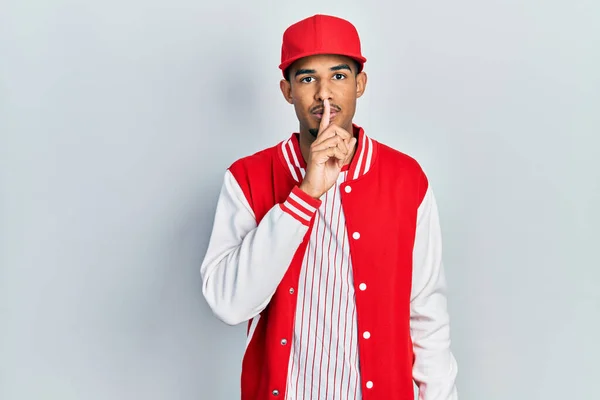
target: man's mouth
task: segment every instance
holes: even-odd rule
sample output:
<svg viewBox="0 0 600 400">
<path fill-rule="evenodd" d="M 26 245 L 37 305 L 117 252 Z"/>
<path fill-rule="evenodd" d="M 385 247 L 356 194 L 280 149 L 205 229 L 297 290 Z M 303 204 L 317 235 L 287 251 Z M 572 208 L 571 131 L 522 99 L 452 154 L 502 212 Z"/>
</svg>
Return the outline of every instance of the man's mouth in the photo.
<svg viewBox="0 0 600 400">
<path fill-rule="evenodd" d="M 323 116 L 323 111 L 319 111 L 321 112 L 317 112 L 313 113 L 313 115 L 317 120 L 321 120 Z M 338 112 L 338 111 L 332 109 L 331 111 L 330 109 L 330 120 L 334 119 Z"/>
</svg>

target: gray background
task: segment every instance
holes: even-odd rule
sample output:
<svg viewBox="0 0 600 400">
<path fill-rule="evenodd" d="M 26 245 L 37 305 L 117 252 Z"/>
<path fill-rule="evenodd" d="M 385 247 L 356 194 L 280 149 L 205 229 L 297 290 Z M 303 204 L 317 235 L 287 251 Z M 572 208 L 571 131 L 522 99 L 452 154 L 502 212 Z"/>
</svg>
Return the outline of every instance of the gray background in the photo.
<svg viewBox="0 0 600 400">
<path fill-rule="evenodd" d="M 298 128 L 294 113 L 278 91 L 280 39 L 286 26 L 313 13 L 333 13 L 353 21 L 362 37 L 370 80 L 355 120 L 374 138 L 416 157 L 430 174 L 439 202 L 444 238 L 454 352 L 460 367 L 458 386 L 461 400 L 532 399 L 589 399 L 598 397 L 600 318 L 599 270 L 600 135 L 600 4 L 596 1 L 528 1 L 378 2 L 353 1 L 327 6 L 322 2 L 232 1 L 223 2 L 134 0 L 93 2 L 4 0 L 0 14 L 0 400 L 234 399 L 238 394 L 239 371 L 244 342 L 244 326 L 229 327 L 214 319 L 201 295 L 199 267 L 206 248 L 223 171 L 233 160 L 274 144 Z"/>
</svg>

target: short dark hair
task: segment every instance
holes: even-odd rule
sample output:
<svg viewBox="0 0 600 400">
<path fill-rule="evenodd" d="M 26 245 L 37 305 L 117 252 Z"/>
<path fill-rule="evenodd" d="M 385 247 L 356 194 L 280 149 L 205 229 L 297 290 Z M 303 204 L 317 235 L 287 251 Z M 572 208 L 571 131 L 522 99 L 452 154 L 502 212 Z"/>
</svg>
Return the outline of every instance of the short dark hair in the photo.
<svg viewBox="0 0 600 400">
<path fill-rule="evenodd" d="M 292 63 L 289 67 L 284 70 L 284 76 L 285 78 L 289 83 L 290 79 L 290 73 L 291 69 L 294 64 Z M 356 60 L 352 59 L 352 61 L 355 67 L 355 75 L 357 75 L 361 69 L 361 64 Z"/>
</svg>

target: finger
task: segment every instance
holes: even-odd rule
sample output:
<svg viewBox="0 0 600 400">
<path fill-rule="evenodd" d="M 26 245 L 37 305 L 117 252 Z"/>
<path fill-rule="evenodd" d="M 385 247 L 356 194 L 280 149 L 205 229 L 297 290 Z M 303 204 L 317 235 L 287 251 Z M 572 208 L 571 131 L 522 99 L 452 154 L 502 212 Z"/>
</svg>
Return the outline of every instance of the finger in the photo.
<svg viewBox="0 0 600 400">
<path fill-rule="evenodd" d="M 331 158 L 335 158 L 338 160 L 342 161 L 346 159 L 347 155 L 343 150 L 338 147 L 331 147 L 323 151 Z"/>
<path fill-rule="evenodd" d="M 352 136 L 351 134 L 344 129 L 332 123 L 327 130 L 332 130 L 337 135 L 344 139 L 349 140 Z"/>
<path fill-rule="evenodd" d="M 353 137 L 351 137 L 350 140 L 345 141 L 346 144 L 348 148 L 348 151 L 350 152 L 353 150 L 357 143 L 357 138 Z"/>
<path fill-rule="evenodd" d="M 318 144 L 328 139 L 336 136 L 336 132 L 334 128 L 333 130 L 331 124 L 330 127 L 325 129 L 324 131 L 320 131 L 317 136 L 313 144 L 317 145 Z"/>
<path fill-rule="evenodd" d="M 336 147 L 328 148 L 327 149 L 321 150 L 311 155 L 311 159 L 317 164 L 322 164 L 326 163 L 330 159 L 335 159 L 339 161 L 345 161 L 348 157 L 346 153 Z"/>
<path fill-rule="evenodd" d="M 342 161 L 346 159 L 347 155 L 341 151 L 338 147 L 332 147 L 326 149 L 315 152 L 311 154 L 312 159 L 318 164 L 322 164 L 326 162 L 331 158 L 335 158 L 337 160 Z"/>
<path fill-rule="evenodd" d="M 330 124 L 330 106 L 329 101 L 330 100 L 326 99 L 323 102 L 323 106 L 324 108 L 321 120 L 319 129 L 319 133 L 323 132 Z"/>
<path fill-rule="evenodd" d="M 330 154 L 332 158 L 334 158 L 341 162 L 345 161 L 347 157 L 347 153 L 338 147 L 334 147 L 329 149 Z"/>
<path fill-rule="evenodd" d="M 331 137 L 326 139 L 317 143 L 318 142 L 314 142 L 310 149 L 313 151 L 318 151 L 323 150 L 330 147 L 340 146 L 344 145 L 344 140 L 338 136 L 333 136 Z"/>
<path fill-rule="evenodd" d="M 347 131 L 339 126 L 334 124 L 330 124 L 330 129 L 334 130 L 336 134 L 344 139 L 348 139 L 348 140 L 354 136 Z"/>
<path fill-rule="evenodd" d="M 353 137 L 348 141 L 344 141 L 345 144 L 347 149 L 347 157 L 350 157 L 353 153 L 353 149 L 354 149 L 357 142 L 357 138 Z"/>
<path fill-rule="evenodd" d="M 352 135 L 342 128 L 332 123 L 323 131 L 319 133 L 314 143 L 317 144 L 329 138 L 334 137 L 337 135 L 343 139 L 348 140 L 352 138 Z"/>
</svg>

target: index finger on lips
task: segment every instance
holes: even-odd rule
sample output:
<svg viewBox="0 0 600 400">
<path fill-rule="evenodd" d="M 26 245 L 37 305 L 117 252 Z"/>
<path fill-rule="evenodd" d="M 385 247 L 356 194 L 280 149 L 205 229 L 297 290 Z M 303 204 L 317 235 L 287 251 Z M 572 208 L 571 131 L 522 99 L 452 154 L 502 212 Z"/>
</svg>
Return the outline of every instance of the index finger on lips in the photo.
<svg viewBox="0 0 600 400">
<path fill-rule="evenodd" d="M 329 100 L 325 99 L 323 102 L 323 107 L 324 107 L 322 116 L 319 128 L 319 133 L 322 133 L 330 124 L 330 107 Z"/>
</svg>

